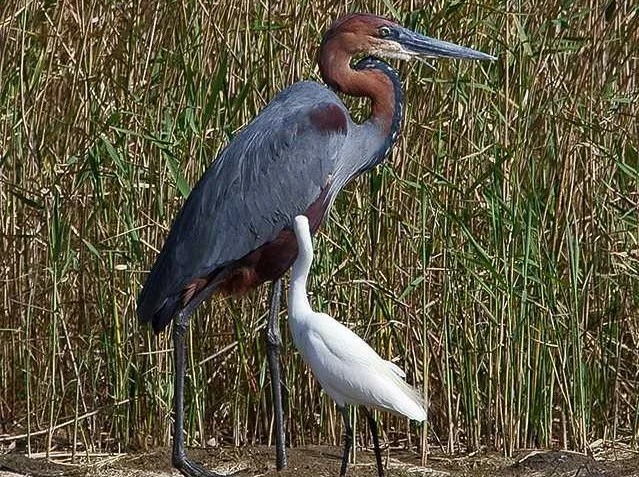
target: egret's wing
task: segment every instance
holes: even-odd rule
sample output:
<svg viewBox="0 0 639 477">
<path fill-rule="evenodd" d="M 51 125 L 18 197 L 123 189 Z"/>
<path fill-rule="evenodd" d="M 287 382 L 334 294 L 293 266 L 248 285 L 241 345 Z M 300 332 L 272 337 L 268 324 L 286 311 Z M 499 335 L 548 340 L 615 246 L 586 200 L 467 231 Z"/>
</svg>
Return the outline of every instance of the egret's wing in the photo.
<svg viewBox="0 0 639 477">
<path fill-rule="evenodd" d="M 298 348 L 305 359 L 324 388 L 339 404 L 348 403 L 364 405 L 403 414 L 413 419 L 424 420 L 426 416 L 424 400 L 419 393 L 404 381 L 400 375 L 404 373 L 395 365 L 381 358 L 368 344 L 352 331 L 327 315 L 317 313 L 315 319 L 307 321 L 308 325 L 306 336 L 301 338 Z"/>
<path fill-rule="evenodd" d="M 163 329 L 173 316 L 166 312 L 158 319 L 159 312 L 168 300 L 174 303 L 186 285 L 197 278 L 205 277 L 275 238 L 284 229 L 290 227 L 293 218 L 307 209 L 320 195 L 322 189 L 326 187 L 345 140 L 350 119 L 343 105 L 332 91 L 316 83 L 303 82 L 293 85 L 281 93 L 247 126 L 242 130 L 213 163 L 194 188 L 175 220 L 161 252 L 147 279 L 138 301 L 138 313 L 142 321 L 152 321 L 156 331 Z"/>
<path fill-rule="evenodd" d="M 403 379 L 407 378 L 406 377 L 406 373 L 398 366 L 392 362 L 390 361 L 386 361 L 386 363 L 390 370 L 396 374 L 398 376 Z"/>
</svg>

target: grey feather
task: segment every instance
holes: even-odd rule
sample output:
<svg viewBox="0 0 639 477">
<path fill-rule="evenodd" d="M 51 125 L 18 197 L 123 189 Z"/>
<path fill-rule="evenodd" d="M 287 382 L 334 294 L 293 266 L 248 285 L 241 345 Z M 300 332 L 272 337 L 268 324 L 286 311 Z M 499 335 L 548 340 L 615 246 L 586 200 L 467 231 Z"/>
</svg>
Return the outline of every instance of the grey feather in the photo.
<svg viewBox="0 0 639 477">
<path fill-rule="evenodd" d="M 345 134 L 328 134 L 320 132 L 310 123 L 309 113 L 324 102 L 338 104 L 349 119 L 348 113 L 339 99 L 332 91 L 314 82 L 299 82 L 281 92 L 224 150 L 196 185 L 173 223 L 171 230 L 141 293 L 138 302 L 138 313 L 142 321 L 151 321 L 168 298 L 178 296 L 188 283 L 240 258 L 276 237 L 281 230 L 288 227 L 294 217 L 307 209 L 320 194 L 335 166 L 345 140 Z"/>
<path fill-rule="evenodd" d="M 215 275 L 256 249 L 276 238 L 283 229 L 290 228 L 294 217 L 306 211 L 326 188 L 326 210 L 330 209 L 337 193 L 353 178 L 383 160 L 396 136 L 387 136 L 370 120 L 359 126 L 352 121 L 345 106 L 333 91 L 315 82 L 305 81 L 295 84 L 282 91 L 255 119 L 248 124 L 222 152 L 197 183 L 175 220 L 164 245 L 149 275 L 138 300 L 138 314 L 141 321 L 152 322 L 156 332 L 162 331 L 179 307 L 181 294 L 186 286 L 194 280 Z M 324 109 L 343 112 L 345 128 L 321 125 Z M 401 90 L 396 86 L 396 103 L 401 103 Z M 398 128 L 398 116 L 393 123 Z"/>
</svg>

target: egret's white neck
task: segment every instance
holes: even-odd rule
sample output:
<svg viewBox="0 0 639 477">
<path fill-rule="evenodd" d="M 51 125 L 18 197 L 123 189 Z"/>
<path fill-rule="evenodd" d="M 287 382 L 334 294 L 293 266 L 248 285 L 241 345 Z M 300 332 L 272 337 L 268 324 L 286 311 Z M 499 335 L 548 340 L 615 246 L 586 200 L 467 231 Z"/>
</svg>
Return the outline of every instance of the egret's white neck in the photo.
<svg viewBox="0 0 639 477">
<path fill-rule="evenodd" d="M 296 319 L 300 314 L 311 310 L 307 294 L 307 282 L 310 269 L 313 259 L 313 247 L 308 222 L 305 217 L 296 217 L 294 224 L 294 229 L 298 244 L 298 255 L 292 267 L 291 274 L 291 279 L 288 296 L 289 318 Z"/>
</svg>

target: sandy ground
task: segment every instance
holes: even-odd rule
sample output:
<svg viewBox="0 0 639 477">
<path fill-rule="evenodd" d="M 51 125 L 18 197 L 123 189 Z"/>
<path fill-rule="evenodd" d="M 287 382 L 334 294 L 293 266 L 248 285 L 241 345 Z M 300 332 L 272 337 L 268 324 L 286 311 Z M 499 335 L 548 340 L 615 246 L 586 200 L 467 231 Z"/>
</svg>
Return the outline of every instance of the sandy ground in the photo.
<svg viewBox="0 0 639 477">
<path fill-rule="evenodd" d="M 509 477 L 600 477 L 639 476 L 639 453 L 627 451 L 621 452 L 606 452 L 596 458 L 577 453 L 553 451 L 537 451 L 519 452 L 513 459 L 494 454 L 455 457 L 447 456 L 432 456 L 425 467 L 420 466 L 418 456 L 401 450 L 392 449 L 384 454 L 388 477 L 430 476 L 473 477 L 504 476 Z M 191 450 L 189 454 L 212 470 L 239 477 L 257 476 L 304 477 L 333 477 L 339 475 L 340 449 L 336 447 L 313 446 L 302 448 L 289 449 L 289 468 L 279 473 L 275 471 L 273 449 L 268 447 L 233 448 L 208 450 Z M 81 476 L 122 477 L 164 477 L 181 475 L 170 466 L 170 449 L 164 448 L 151 453 L 96 457 L 83 464 L 67 464 L 62 457 L 49 461 L 45 459 L 30 459 L 18 454 L 0 455 L 0 477 L 34 476 L 39 477 Z M 353 477 L 376 476 L 373 452 L 359 451 L 357 457 L 357 463 L 349 466 L 347 475 Z"/>
</svg>

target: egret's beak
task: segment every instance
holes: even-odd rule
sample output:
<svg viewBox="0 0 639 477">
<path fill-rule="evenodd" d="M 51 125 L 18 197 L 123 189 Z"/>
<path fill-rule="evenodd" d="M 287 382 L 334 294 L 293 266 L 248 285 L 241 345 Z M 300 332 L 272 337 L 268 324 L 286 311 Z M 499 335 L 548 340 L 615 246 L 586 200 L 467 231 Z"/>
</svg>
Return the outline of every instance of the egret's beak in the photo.
<svg viewBox="0 0 639 477">
<path fill-rule="evenodd" d="M 413 58 L 425 60 L 435 58 L 455 58 L 475 60 L 496 60 L 497 58 L 482 52 L 469 48 L 425 36 L 404 28 L 398 28 L 394 39 L 401 47 L 403 53 Z"/>
</svg>

